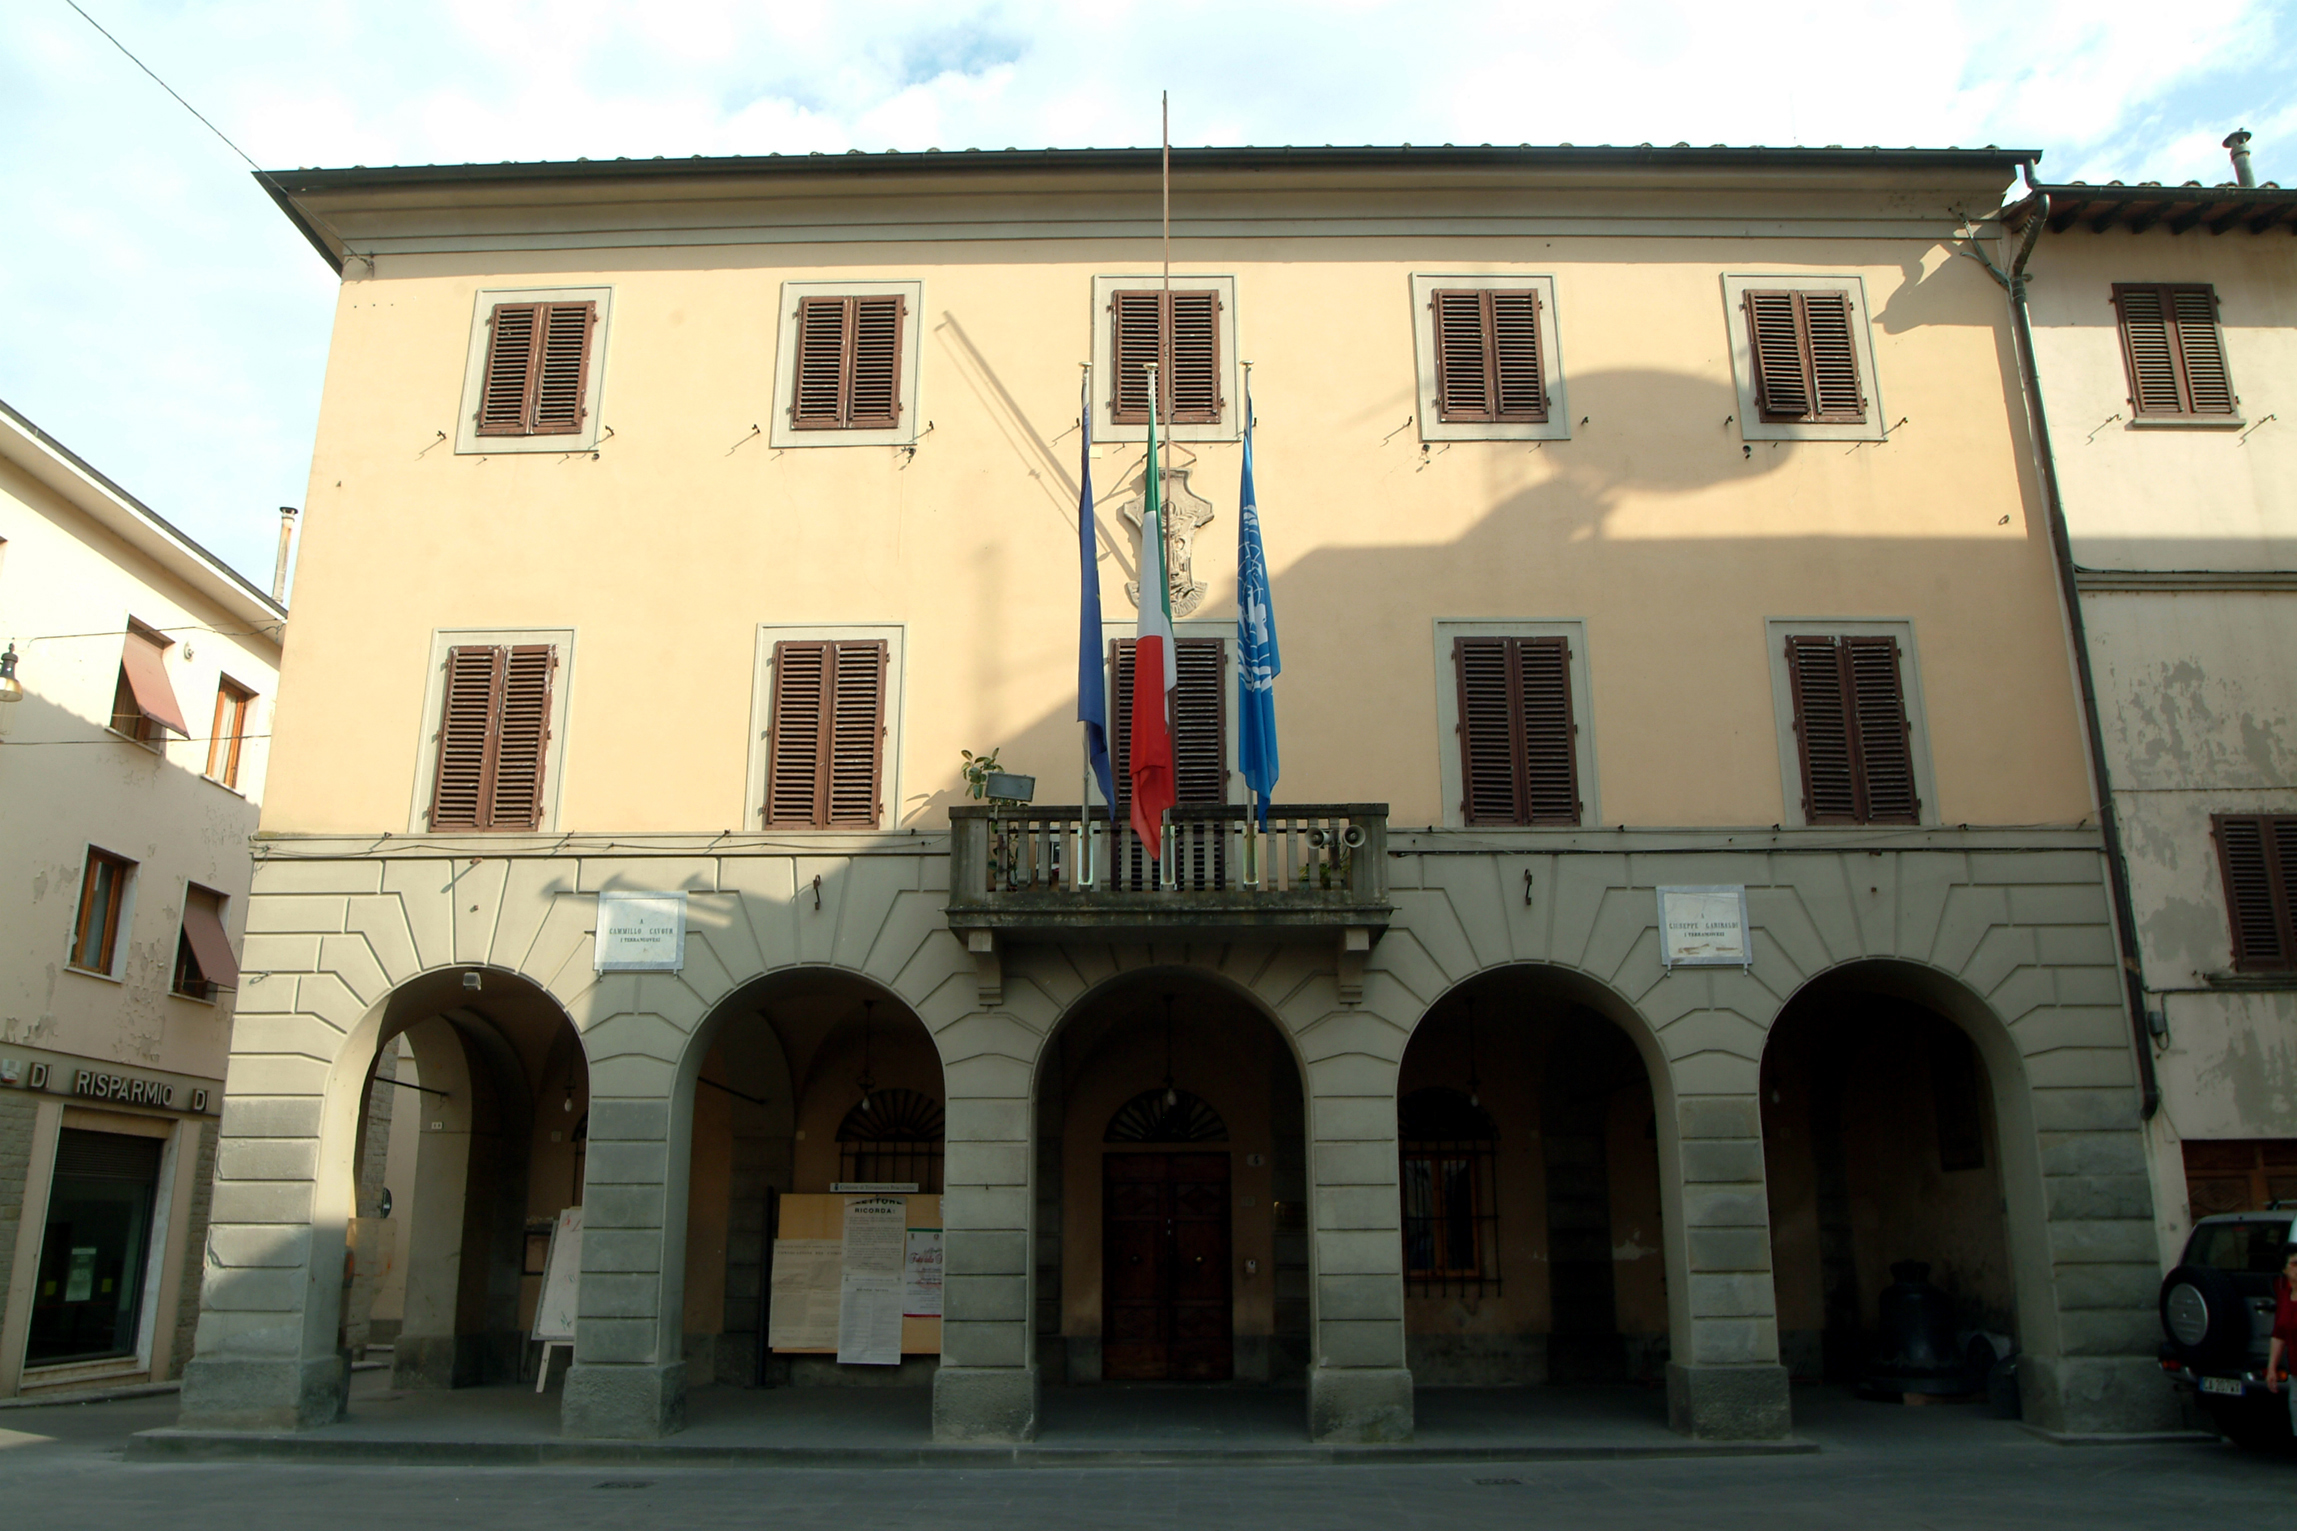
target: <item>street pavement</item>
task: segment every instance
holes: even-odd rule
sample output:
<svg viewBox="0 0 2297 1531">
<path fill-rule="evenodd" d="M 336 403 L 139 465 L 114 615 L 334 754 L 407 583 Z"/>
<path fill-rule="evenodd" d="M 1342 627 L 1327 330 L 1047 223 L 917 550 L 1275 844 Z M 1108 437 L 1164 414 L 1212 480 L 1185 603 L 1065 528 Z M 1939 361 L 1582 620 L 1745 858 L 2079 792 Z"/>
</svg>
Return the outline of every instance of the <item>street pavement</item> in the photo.
<svg viewBox="0 0 2297 1531">
<path fill-rule="evenodd" d="M 1969 1408 L 1898 1408 L 1797 1389 L 1798 1432 L 1822 1450 L 1789 1457 L 1384 1466 L 1072 1468 L 461 1467 L 123 1461 L 129 1434 L 174 1422 L 173 1396 L 0 1411 L 0 1525 L 12 1530 L 167 1526 L 170 1531 L 486 1527 L 490 1531 L 655 1527 L 838 1528 L 906 1523 L 944 1531 L 1087 1527 L 1173 1531 L 1354 1527 L 1679 1528 L 1715 1531 L 1856 1527 L 1861 1531 L 2099 1527 L 2297 1527 L 2297 1461 L 2259 1458 L 2211 1441 L 2063 1447 Z"/>
</svg>

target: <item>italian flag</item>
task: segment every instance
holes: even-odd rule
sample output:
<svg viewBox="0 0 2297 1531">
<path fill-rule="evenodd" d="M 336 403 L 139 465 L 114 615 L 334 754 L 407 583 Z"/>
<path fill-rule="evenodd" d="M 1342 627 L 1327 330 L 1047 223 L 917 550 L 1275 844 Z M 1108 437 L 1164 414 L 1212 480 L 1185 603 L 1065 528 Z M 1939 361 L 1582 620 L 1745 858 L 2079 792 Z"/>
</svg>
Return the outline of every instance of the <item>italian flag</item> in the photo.
<svg viewBox="0 0 2297 1531">
<path fill-rule="evenodd" d="M 1160 847 L 1162 817 L 1177 801 L 1175 762 L 1170 724 L 1170 698 L 1178 683 L 1161 507 L 1161 485 L 1154 429 L 1158 380 L 1153 367 L 1148 375 L 1151 404 L 1147 452 L 1145 504 L 1138 561 L 1139 589 L 1130 739 L 1131 824 L 1146 846 Z"/>
</svg>

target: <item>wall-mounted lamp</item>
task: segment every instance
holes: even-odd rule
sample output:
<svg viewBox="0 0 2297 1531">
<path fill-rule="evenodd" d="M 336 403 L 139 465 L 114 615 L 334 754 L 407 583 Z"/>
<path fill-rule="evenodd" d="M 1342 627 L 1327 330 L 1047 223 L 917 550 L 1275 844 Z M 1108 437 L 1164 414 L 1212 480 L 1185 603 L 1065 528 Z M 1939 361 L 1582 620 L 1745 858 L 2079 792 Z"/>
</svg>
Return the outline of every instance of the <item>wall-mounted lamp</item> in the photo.
<svg viewBox="0 0 2297 1531">
<path fill-rule="evenodd" d="M 20 701 L 24 694 L 23 688 L 16 675 L 18 656 L 12 641 L 0 656 L 0 703 L 12 703 Z"/>
<path fill-rule="evenodd" d="M 562 1105 L 563 1112 L 570 1114 L 574 1111 L 574 1087 L 570 1079 L 565 1088 L 565 1095 Z"/>
<path fill-rule="evenodd" d="M 462 986 L 466 991 L 477 992 L 482 989 L 482 975 L 476 971 L 466 971 L 462 976 Z"/>
</svg>

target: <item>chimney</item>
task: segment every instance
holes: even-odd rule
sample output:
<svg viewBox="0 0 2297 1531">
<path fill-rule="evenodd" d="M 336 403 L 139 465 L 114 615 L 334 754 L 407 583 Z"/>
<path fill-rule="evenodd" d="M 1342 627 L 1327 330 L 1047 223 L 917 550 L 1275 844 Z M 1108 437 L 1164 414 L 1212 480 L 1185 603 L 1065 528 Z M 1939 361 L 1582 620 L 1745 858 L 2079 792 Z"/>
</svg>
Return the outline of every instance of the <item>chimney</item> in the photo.
<svg viewBox="0 0 2297 1531">
<path fill-rule="evenodd" d="M 297 512 L 296 507 L 282 506 L 280 510 L 281 521 L 272 592 L 274 602 L 284 605 L 290 565 L 290 553 Z"/>
<path fill-rule="evenodd" d="M 2248 144 L 2252 136 L 2245 128 L 2234 132 L 2223 140 L 2223 147 L 2229 150 L 2234 172 L 2236 184 L 2242 187 L 2251 187 L 2256 184 Z"/>
</svg>

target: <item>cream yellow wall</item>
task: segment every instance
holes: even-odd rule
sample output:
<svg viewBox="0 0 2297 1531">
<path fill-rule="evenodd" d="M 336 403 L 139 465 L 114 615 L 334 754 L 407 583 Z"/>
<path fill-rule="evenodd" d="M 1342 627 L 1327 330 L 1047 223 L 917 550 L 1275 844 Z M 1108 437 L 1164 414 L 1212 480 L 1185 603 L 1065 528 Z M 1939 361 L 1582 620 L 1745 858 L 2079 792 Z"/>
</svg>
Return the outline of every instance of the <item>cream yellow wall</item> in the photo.
<svg viewBox="0 0 2297 1531">
<path fill-rule="evenodd" d="M 1259 490 L 1287 668 L 1278 690 L 1287 800 L 1388 800 L 1400 824 L 1441 822 L 1432 624 L 1438 617 L 1585 619 L 1603 815 L 1608 822 L 1765 826 L 1800 816 L 1782 799 L 1765 617 L 1908 618 L 1913 622 L 1943 823 L 2065 823 L 2088 811 L 2059 615 L 2015 405 L 2003 297 L 1976 263 L 1904 238 L 1192 239 L 1175 248 L 1176 270 L 1235 275 L 1240 353 L 1254 364 Z M 755 829 L 743 822 L 757 623 L 906 624 L 900 827 L 938 825 L 964 748 L 997 748 L 1053 802 L 1074 796 L 1076 366 L 1090 346 L 1092 276 L 1154 269 L 1153 243 L 1075 239 L 392 256 L 344 283 L 321 417 L 268 831 L 406 831 L 415 801 L 431 635 L 437 627 L 575 627 L 559 830 Z M 1413 429 L 1412 271 L 1552 272 L 1573 440 L 1420 447 Z M 933 423 L 917 450 L 766 444 L 780 283 L 844 277 L 922 281 L 920 415 Z M 1865 283 L 1888 443 L 1741 443 L 1720 275 L 1745 271 L 1856 273 Z M 610 285 L 614 289 L 597 454 L 458 456 L 452 446 L 478 288 Z M 1194 486 L 1219 512 L 1195 545 L 1207 619 L 1232 621 L 1236 445 L 1196 446 Z M 1110 621 L 1129 621 L 1130 546 L 1107 548 L 1140 451 L 1114 445 L 1093 465 L 1103 527 L 1102 600 Z"/>
</svg>

